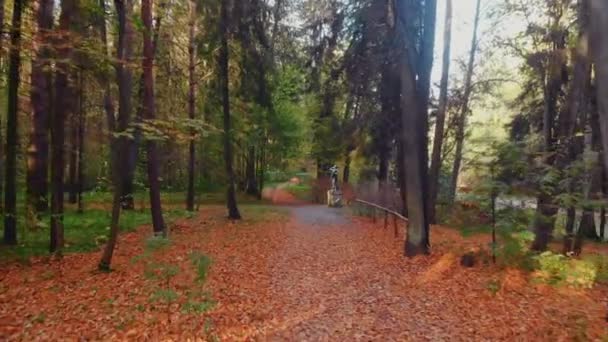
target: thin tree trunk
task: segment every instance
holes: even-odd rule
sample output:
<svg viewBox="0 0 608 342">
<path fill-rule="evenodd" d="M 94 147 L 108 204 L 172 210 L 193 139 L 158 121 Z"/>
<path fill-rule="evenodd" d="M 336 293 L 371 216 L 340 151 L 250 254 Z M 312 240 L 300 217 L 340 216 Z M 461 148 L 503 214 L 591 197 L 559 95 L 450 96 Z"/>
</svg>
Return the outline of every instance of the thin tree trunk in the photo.
<svg viewBox="0 0 608 342">
<path fill-rule="evenodd" d="M 61 14 L 59 20 L 59 29 L 61 34 L 57 43 L 57 52 L 58 58 L 55 85 L 55 108 L 51 122 L 51 144 L 52 148 L 51 163 L 51 232 L 50 249 L 51 253 L 61 253 L 64 244 L 63 227 L 63 217 L 64 179 L 65 121 L 73 112 L 73 100 L 74 94 L 70 84 L 70 63 L 72 59 L 72 42 L 69 35 L 73 24 L 72 18 L 77 14 L 77 6 L 74 0 L 61 0 Z"/>
<path fill-rule="evenodd" d="M 345 164 L 343 172 L 343 184 L 348 184 L 350 180 L 350 173 L 351 161 L 351 157 L 350 152 L 347 152 L 345 156 Z"/>
<path fill-rule="evenodd" d="M 131 122 L 132 102 L 133 74 L 131 65 L 133 61 L 134 29 L 132 21 L 132 13 L 133 5 L 132 0 L 115 0 L 119 25 L 119 34 L 117 48 L 117 62 L 116 66 L 119 91 L 119 107 L 116 128 L 118 132 L 124 132 L 128 129 Z M 132 177 L 129 176 L 129 170 L 125 170 L 121 175 L 123 183 L 121 187 L 121 204 L 122 208 L 127 208 L 131 207 L 133 202 L 132 185 Z M 123 149 L 122 153 L 128 155 L 125 151 L 130 151 L 133 142 L 128 137 L 121 137 Z M 124 162 L 128 163 L 129 159 L 125 158 Z"/>
<path fill-rule="evenodd" d="M 555 150 L 555 137 L 554 128 L 557 115 L 558 101 L 559 94 L 564 82 L 562 75 L 565 68 L 565 62 L 557 57 L 565 48 L 565 39 L 554 34 L 553 49 L 553 55 L 547 69 L 546 82 L 544 89 L 543 137 L 543 143 L 544 163 L 548 166 L 556 165 L 558 167 L 564 167 L 566 158 L 558 159 L 553 153 Z M 558 206 L 555 202 L 555 189 L 558 184 L 545 184 L 541 188 L 537 200 L 536 216 L 534 221 L 535 235 L 531 248 L 536 251 L 544 251 L 552 237 Z M 568 136 L 563 133 L 559 132 L 560 137 L 564 138 Z M 555 19 L 555 27 L 558 19 Z"/>
<path fill-rule="evenodd" d="M 5 198 L 4 229 L 4 241 L 6 244 L 13 245 L 17 244 L 16 196 L 17 192 L 16 186 L 17 168 L 18 132 L 19 96 L 21 57 L 20 51 L 21 45 L 21 33 L 22 13 L 24 5 L 22 0 L 14 0 L 11 33 L 9 56 L 8 85 L 7 133 L 6 148 Z"/>
<path fill-rule="evenodd" d="M 3 193 L 4 177 L 4 142 L 2 132 L 2 121 L 0 117 L 0 197 Z M 5 11 L 4 8 L 5 4 L 5 0 L 0 0 L 0 28 L 4 28 Z M 0 51 L 3 51 L 4 32 L 0 32 Z M 4 215 L 4 204 L 2 200 L 0 200 L 0 214 Z M 4 59 L 4 55 L 0 53 L 0 63 L 3 63 Z"/>
<path fill-rule="evenodd" d="M 116 128 L 116 123 L 114 103 L 112 97 L 110 81 L 108 74 L 103 71 L 97 76 L 103 88 L 103 105 L 108 125 L 108 130 L 113 133 Z M 103 48 L 104 57 L 108 59 L 111 58 L 108 44 L 106 22 L 106 0 L 99 0 L 100 12 L 97 18 L 97 22 L 101 41 Z M 117 68 L 120 66 L 114 66 Z"/>
<path fill-rule="evenodd" d="M 84 140 L 86 127 L 85 98 L 85 94 L 83 86 L 83 80 L 84 76 L 81 72 L 79 81 L 80 81 L 79 89 L 80 89 L 79 101 L 80 109 L 79 107 L 78 128 L 78 158 L 77 167 L 78 171 L 77 180 L 77 204 L 78 212 L 81 213 L 84 211 L 83 194 L 85 183 L 84 158 L 85 152 L 85 144 Z"/>
<path fill-rule="evenodd" d="M 71 117 L 69 119 L 70 144 L 69 155 L 68 180 L 69 187 L 68 192 L 68 203 L 73 204 L 77 204 L 77 195 L 78 159 L 78 155 L 79 141 L 78 143 L 79 129 L 78 125 L 80 113 L 76 110 L 71 113 Z M 81 89 L 75 90 L 74 95 L 78 97 L 81 92 Z M 77 100 L 80 101 L 79 97 Z"/>
<path fill-rule="evenodd" d="M 38 26 L 34 42 L 35 57 L 32 63 L 31 80 L 32 84 L 31 91 L 31 100 L 33 113 L 32 126 L 30 137 L 30 146 L 28 147 L 27 190 L 28 205 L 38 213 L 46 211 L 48 207 L 48 167 L 49 139 L 49 119 L 51 115 L 52 101 L 52 74 L 50 68 L 50 31 L 53 25 L 53 14 L 54 0 L 40 0 L 35 2 L 35 13 Z"/>
<path fill-rule="evenodd" d="M 229 219 L 240 219 L 241 216 L 237 206 L 234 179 L 233 163 L 232 140 L 229 86 L 229 76 L 228 63 L 229 59 L 228 40 L 229 31 L 228 28 L 229 23 L 228 12 L 226 1 L 222 1 L 221 4 L 219 26 L 220 37 L 221 41 L 219 55 L 219 75 L 221 86 L 223 113 L 224 135 L 224 155 L 227 180 L 228 184 L 227 191 L 227 206 Z"/>
<path fill-rule="evenodd" d="M 189 53 L 189 89 L 188 102 L 189 118 L 194 121 L 195 115 L 195 90 L 196 86 L 195 79 L 195 39 L 196 7 L 196 1 L 190 0 L 190 9 L 189 36 L 188 55 Z M 194 205 L 195 161 L 195 134 L 193 130 L 191 133 L 191 139 L 189 143 L 188 179 L 186 205 L 187 211 L 194 211 Z"/>
<path fill-rule="evenodd" d="M 246 176 L 246 193 L 253 196 L 257 196 L 258 185 L 257 184 L 255 168 L 256 152 L 254 146 L 249 146 L 248 150 L 248 154 L 246 160 L 245 172 Z"/>
<path fill-rule="evenodd" d="M 119 152 L 129 146 L 125 143 L 125 139 L 116 137 L 114 133 L 122 132 L 115 121 L 114 107 L 111 95 L 111 90 L 108 78 L 104 73 L 101 77 L 104 84 L 104 106 L 110 132 L 110 159 L 111 167 L 110 176 L 112 180 L 114 197 L 113 197 L 111 219 L 109 237 L 103 252 L 98 268 L 103 271 L 109 271 L 113 254 L 118 237 L 120 213 L 122 202 L 122 192 L 123 179 L 121 175 L 125 164 L 126 157 Z M 131 91 L 129 77 L 125 77 L 124 69 L 125 61 L 123 58 L 124 44 L 127 39 L 124 34 L 128 34 L 127 21 L 126 13 L 127 9 L 123 0 L 115 0 L 115 4 L 118 20 L 118 43 L 117 54 L 118 60 L 115 65 L 118 83 L 119 93 Z M 101 10 L 102 13 L 99 19 L 101 39 L 107 56 L 109 55 L 107 37 L 105 15 L 106 11 L 105 0 L 99 0 Z M 119 108 L 119 116 L 121 112 Z"/>
<path fill-rule="evenodd" d="M 152 11 L 152 0 L 142 0 L 141 11 L 144 26 L 143 43 L 143 65 L 142 63 L 144 81 L 143 98 L 143 106 L 144 118 L 151 121 L 155 120 L 154 76 L 153 73 L 154 51 L 152 36 L 153 36 Z M 160 183 L 159 164 L 156 143 L 153 139 L 147 142 L 147 165 L 151 210 L 154 234 L 166 234 L 166 230 L 162 210 L 160 194 Z"/>
<path fill-rule="evenodd" d="M 446 0 L 446 13 L 444 27 L 444 42 L 443 51 L 442 74 L 440 84 L 439 107 L 436 119 L 432 155 L 429 176 L 429 202 L 428 206 L 430 223 L 436 223 L 436 207 L 439 190 L 439 181 L 442 164 L 441 156 L 442 152 L 444 132 L 448 101 L 448 88 L 451 48 L 452 5 L 452 0 Z"/>
<path fill-rule="evenodd" d="M 266 165 L 266 142 L 267 140 L 265 136 L 260 149 L 259 157 L 259 161 L 258 170 L 259 168 L 258 177 L 258 184 L 259 188 L 258 189 L 257 196 L 258 200 L 262 200 L 262 194 L 264 187 L 264 181 Z"/>
<path fill-rule="evenodd" d="M 478 39 L 477 39 L 480 16 L 480 8 L 481 0 L 477 0 L 471 45 L 471 49 L 469 53 L 469 58 L 467 66 L 467 72 L 465 77 L 464 92 L 463 100 L 458 118 L 457 117 L 456 140 L 456 150 L 452 172 L 450 186 L 448 196 L 448 200 L 451 204 L 455 200 L 459 174 L 462 161 L 462 157 L 467 119 L 469 111 L 469 103 L 472 90 L 472 78 L 474 71 L 475 61 L 478 44 Z"/>
</svg>

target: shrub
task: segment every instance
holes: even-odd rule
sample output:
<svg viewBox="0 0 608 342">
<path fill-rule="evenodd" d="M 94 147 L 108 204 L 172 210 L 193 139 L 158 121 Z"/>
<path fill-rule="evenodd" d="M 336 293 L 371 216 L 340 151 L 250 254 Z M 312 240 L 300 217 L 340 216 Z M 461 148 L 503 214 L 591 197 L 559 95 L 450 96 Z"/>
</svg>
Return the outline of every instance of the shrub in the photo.
<svg viewBox="0 0 608 342">
<path fill-rule="evenodd" d="M 596 265 L 592 262 L 588 260 L 569 259 L 563 255 L 548 251 L 534 257 L 534 259 L 537 263 L 537 271 L 535 274 L 537 280 L 553 285 L 565 285 L 580 288 L 591 288 L 594 284 L 598 274 Z"/>
</svg>

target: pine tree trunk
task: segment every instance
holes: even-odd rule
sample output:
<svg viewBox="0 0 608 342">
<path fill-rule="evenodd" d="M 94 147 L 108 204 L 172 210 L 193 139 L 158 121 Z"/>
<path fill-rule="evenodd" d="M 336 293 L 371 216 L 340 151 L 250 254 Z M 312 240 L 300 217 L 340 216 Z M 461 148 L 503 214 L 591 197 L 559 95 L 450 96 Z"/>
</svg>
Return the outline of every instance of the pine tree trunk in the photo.
<svg viewBox="0 0 608 342">
<path fill-rule="evenodd" d="M 456 136 L 456 151 L 452 170 L 451 181 L 448 196 L 448 200 L 451 204 L 455 201 L 457 189 L 459 174 L 463 156 L 464 142 L 466 129 L 467 117 L 470 109 L 469 107 L 469 103 L 472 90 L 472 78 L 474 71 L 475 62 L 478 44 L 477 38 L 480 15 L 480 5 L 481 1 L 477 0 L 471 45 L 471 49 L 469 53 L 469 58 L 467 66 L 467 72 L 465 78 L 463 102 L 457 119 Z"/>
<path fill-rule="evenodd" d="M 17 191 L 16 187 L 17 167 L 18 135 L 19 94 L 21 59 L 21 36 L 22 12 L 24 8 L 24 1 L 20 0 L 14 0 L 12 23 L 10 38 L 8 81 L 8 100 L 7 119 L 6 152 L 5 192 L 4 207 L 4 243 L 11 245 L 17 244 L 17 222 L 16 199 Z"/>
<path fill-rule="evenodd" d="M 543 125 L 542 136 L 543 134 L 543 141 L 544 165 L 551 166 L 563 167 L 565 160 L 559 160 L 553 153 L 556 147 L 555 122 L 557 117 L 558 99 L 564 80 L 562 76 L 565 66 L 564 61 L 554 57 L 550 61 L 549 65 L 547 68 L 546 83 L 544 89 L 544 102 Z M 543 184 L 537 199 L 537 203 L 536 216 L 534 221 L 535 237 L 531 248 L 536 251 L 544 251 L 552 237 L 555 220 L 555 216 L 558 212 L 558 207 L 555 201 L 555 189 L 558 184 Z M 552 52 L 555 57 L 565 49 L 565 40 L 557 35 L 552 35 L 555 37 L 553 43 L 554 49 Z M 559 135 L 564 135 L 560 131 Z"/>
<path fill-rule="evenodd" d="M 350 152 L 347 152 L 345 158 L 345 164 L 343 172 L 343 184 L 349 184 L 350 180 L 350 175 L 351 159 Z"/>
<path fill-rule="evenodd" d="M 110 166 L 111 164 L 110 176 L 113 187 L 113 197 L 111 219 L 108 241 L 104 249 L 98 268 L 103 271 L 109 271 L 113 254 L 118 237 L 122 193 L 122 179 L 121 175 L 124 164 L 124 158 L 120 152 L 121 148 L 125 147 L 123 139 L 114 136 L 118 129 L 115 121 L 114 106 L 111 96 L 111 91 L 109 79 L 104 73 L 99 77 L 104 87 L 104 107 L 110 133 Z M 109 56 L 105 15 L 106 11 L 105 0 L 99 0 L 101 12 L 98 23 L 102 42 L 106 56 Z M 119 44 L 124 41 L 125 27 L 125 6 L 123 1 L 115 1 L 116 10 L 118 19 Z M 122 70 L 122 64 L 119 60 L 115 65 L 118 81 L 119 91 L 127 91 L 124 89 L 125 83 L 121 82 Z M 118 51 L 118 57 L 122 57 L 122 52 Z"/>
<path fill-rule="evenodd" d="M 64 159 L 65 147 L 65 121 L 73 114 L 74 105 L 73 101 L 74 93 L 71 85 L 70 74 L 70 64 L 72 60 L 73 44 L 68 34 L 71 30 L 73 23 L 72 19 L 77 13 L 77 6 L 75 0 L 61 0 L 61 14 L 59 20 L 59 29 L 61 33 L 56 48 L 58 58 L 55 82 L 55 92 L 53 116 L 51 122 L 51 144 L 52 148 L 51 161 L 51 232 L 50 249 L 51 253 L 60 253 L 64 245 L 63 222 L 64 176 L 65 163 Z"/>
<path fill-rule="evenodd" d="M 73 204 L 77 203 L 77 176 L 78 171 L 77 167 L 78 159 L 78 153 L 79 143 L 78 141 L 79 129 L 78 125 L 79 121 L 79 115 L 78 111 L 73 111 L 69 119 L 70 145 L 69 151 L 68 182 L 69 187 L 68 190 L 68 203 Z M 73 94 L 80 93 L 80 90 L 76 90 Z"/>
<path fill-rule="evenodd" d="M 220 39 L 221 41 L 219 55 L 219 74 L 221 85 L 220 89 L 222 96 L 224 134 L 224 155 L 226 171 L 226 175 L 228 184 L 227 191 L 227 206 L 229 219 L 240 219 L 241 216 L 237 206 L 234 179 L 233 163 L 232 140 L 229 87 L 229 72 L 228 68 L 229 54 L 228 46 L 229 32 L 228 27 L 229 23 L 228 12 L 226 1 L 222 1 L 221 4 L 219 25 Z"/>
<path fill-rule="evenodd" d="M 103 71 L 97 75 L 97 76 L 103 89 L 103 105 L 108 125 L 108 131 L 114 132 L 116 128 L 116 123 L 114 103 L 112 98 L 110 81 L 107 73 Z M 99 0 L 99 6 L 100 10 L 97 18 L 97 22 L 101 43 L 103 47 L 104 56 L 107 60 L 111 58 L 108 44 L 106 22 L 106 0 Z"/>
<path fill-rule="evenodd" d="M 188 102 L 189 118 L 194 121 L 195 117 L 195 90 L 196 86 L 195 79 L 195 44 L 196 2 L 191 0 L 190 5 L 189 40 L 188 50 L 189 58 L 189 89 Z M 187 197 L 186 200 L 186 207 L 188 211 L 194 211 L 194 205 L 195 161 L 195 135 L 192 131 L 189 146 L 188 175 Z"/>
<path fill-rule="evenodd" d="M 0 199 L 3 193 L 4 177 L 4 142 L 2 132 L 2 121 L 0 117 Z M 4 7 L 5 3 L 5 0 L 0 0 L 0 27 L 4 27 L 5 11 Z M 4 35 L 0 34 L 0 51 L 3 51 Z M 2 200 L 0 200 L 0 214 L 4 215 L 4 204 Z M 0 62 L 4 63 L 4 56 L 0 55 Z"/>
<path fill-rule="evenodd" d="M 84 142 L 86 126 L 85 99 L 85 95 L 83 81 L 84 76 L 81 72 L 79 80 L 80 84 L 79 87 L 80 91 L 79 98 L 78 135 L 78 144 L 77 167 L 78 171 L 77 178 L 77 208 L 79 213 L 83 213 L 84 209 L 83 195 L 85 184 L 84 157 L 85 153 L 85 142 Z"/>
<path fill-rule="evenodd" d="M 143 43 L 143 65 L 142 63 L 144 81 L 143 102 L 144 119 L 151 121 L 155 120 L 155 112 L 154 83 L 153 66 L 154 58 L 152 12 L 152 0 L 142 0 L 141 10 L 141 14 L 144 26 Z M 147 165 L 151 210 L 154 234 L 167 234 L 162 211 L 160 192 L 160 181 L 159 166 L 156 142 L 153 140 L 147 140 Z"/>
<path fill-rule="evenodd" d="M 116 124 L 116 131 L 120 133 L 124 132 L 128 129 L 131 122 L 132 102 L 133 74 L 131 66 L 133 62 L 134 29 L 132 21 L 133 13 L 132 14 L 133 5 L 132 0 L 114 0 L 117 11 L 119 33 L 117 47 L 117 61 L 116 66 L 119 94 L 119 103 L 118 116 Z M 134 207 L 133 200 L 133 180 L 129 173 L 129 169 L 125 169 L 121 174 L 122 179 L 121 192 L 121 207 L 125 209 Z M 131 150 L 133 141 L 126 137 L 121 137 L 121 153 L 129 156 L 127 152 Z M 124 165 L 128 165 L 129 159 L 124 157 Z"/>
<path fill-rule="evenodd" d="M 604 0 L 589 0 L 590 8 L 590 31 L 592 44 L 590 44 L 591 54 L 595 63 L 595 73 L 597 93 L 597 101 L 601 131 L 604 168 L 608 171 L 608 95 L 608 64 L 608 27 L 608 2 Z"/>
<path fill-rule="evenodd" d="M 31 91 L 31 99 L 33 114 L 30 138 L 30 144 L 28 148 L 27 189 L 28 206 L 38 213 L 48 210 L 48 192 L 49 128 L 52 104 L 52 74 L 50 68 L 50 55 L 49 46 L 51 42 L 50 30 L 53 26 L 53 14 L 54 0 L 39 0 L 34 3 L 37 26 L 37 30 L 34 42 L 34 53 L 35 57 L 32 63 L 31 80 L 32 84 Z"/>
<path fill-rule="evenodd" d="M 439 106 L 436 119 L 433 146 L 430 170 L 429 175 L 429 202 L 428 206 L 429 212 L 429 219 L 430 223 L 436 223 L 436 207 L 439 190 L 439 181 L 442 164 L 442 158 L 441 160 L 444 132 L 448 101 L 448 88 L 451 48 L 452 5 L 452 0 L 446 0 L 446 13 L 444 27 L 444 42 L 443 51 L 442 74 L 440 84 Z"/>
<path fill-rule="evenodd" d="M 257 196 L 258 185 L 257 184 L 255 168 L 256 153 L 254 145 L 248 148 L 248 154 L 246 160 L 246 193 L 253 196 Z"/>
</svg>

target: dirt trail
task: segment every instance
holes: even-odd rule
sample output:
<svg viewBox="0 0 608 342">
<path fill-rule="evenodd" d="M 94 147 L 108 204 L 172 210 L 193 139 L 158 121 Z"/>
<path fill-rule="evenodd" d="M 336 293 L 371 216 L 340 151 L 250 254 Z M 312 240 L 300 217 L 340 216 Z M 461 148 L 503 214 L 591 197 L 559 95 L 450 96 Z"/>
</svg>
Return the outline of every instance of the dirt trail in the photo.
<svg viewBox="0 0 608 342">
<path fill-rule="evenodd" d="M 67 256 L 63 260 L 50 263 L 41 260 L 28 267 L 15 265 L 1 269 L 3 276 L 0 289 L 0 340 L 183 340 L 201 336 L 203 340 L 240 341 L 352 341 L 431 340 L 435 341 L 484 340 L 593 340 L 606 333 L 605 314 L 602 291 L 578 292 L 530 285 L 520 272 L 501 272 L 485 266 L 472 269 L 462 269 L 451 251 L 464 242 L 456 231 L 437 228 L 433 230 L 433 255 L 405 260 L 402 255 L 403 235 L 395 239 L 392 229 L 385 229 L 366 220 L 351 217 L 346 209 L 332 209 L 322 206 L 289 206 L 281 208 L 242 206 L 245 221 L 231 223 L 224 218 L 225 208 L 208 208 L 197 218 L 181 222 L 172 231 L 172 247 L 165 257 L 185 271 L 191 268 L 188 257 L 190 251 L 200 251 L 212 257 L 213 263 L 205 288 L 217 303 L 211 311 L 199 315 L 183 314 L 176 304 L 172 309 L 171 323 L 167 325 L 165 312 L 151 305 L 149 287 L 141 268 L 131 262 L 133 257 L 141 253 L 143 241 L 149 234 L 149 227 L 144 227 L 137 232 L 122 235 L 114 264 L 115 272 L 103 275 L 93 271 L 100 254 L 95 253 Z M 179 294 L 187 291 L 188 280 L 195 275 L 188 270 L 175 280 L 174 287 Z M 488 288 L 495 283 L 501 284 L 495 295 Z"/>
<path fill-rule="evenodd" d="M 394 239 L 391 229 L 385 230 L 368 222 L 349 218 L 346 209 L 331 209 L 321 205 L 290 208 L 292 218 L 286 230 L 287 237 L 283 246 L 269 261 L 273 297 L 283 305 L 274 313 L 280 318 L 277 325 L 265 332 L 264 339 L 289 341 L 294 340 L 320 341 L 335 340 L 425 340 L 442 341 L 467 340 L 558 339 L 572 336 L 580 328 L 577 324 L 592 301 L 588 298 L 564 295 L 564 299 L 571 302 L 566 305 L 532 289 L 522 294 L 522 288 L 507 288 L 495 297 L 486 289 L 492 278 L 486 275 L 479 277 L 474 270 L 461 269 L 455 255 L 438 253 L 430 257 L 404 261 L 401 254 L 402 238 Z M 447 236 L 437 236 L 439 242 Z M 601 310 L 597 304 L 594 310 Z"/>
</svg>

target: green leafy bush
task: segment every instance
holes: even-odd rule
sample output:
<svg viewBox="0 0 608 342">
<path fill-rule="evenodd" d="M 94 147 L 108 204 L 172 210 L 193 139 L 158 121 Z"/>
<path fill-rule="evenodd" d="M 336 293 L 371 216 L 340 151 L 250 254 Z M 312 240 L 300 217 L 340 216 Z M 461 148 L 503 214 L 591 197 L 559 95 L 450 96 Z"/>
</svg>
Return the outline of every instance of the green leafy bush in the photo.
<svg viewBox="0 0 608 342">
<path fill-rule="evenodd" d="M 537 280 L 553 285 L 565 285 L 580 288 L 590 288 L 594 285 L 597 278 L 598 270 L 597 265 L 588 260 L 571 259 L 563 255 L 547 251 L 533 258 L 537 263 L 537 271 L 535 274 Z"/>
</svg>

